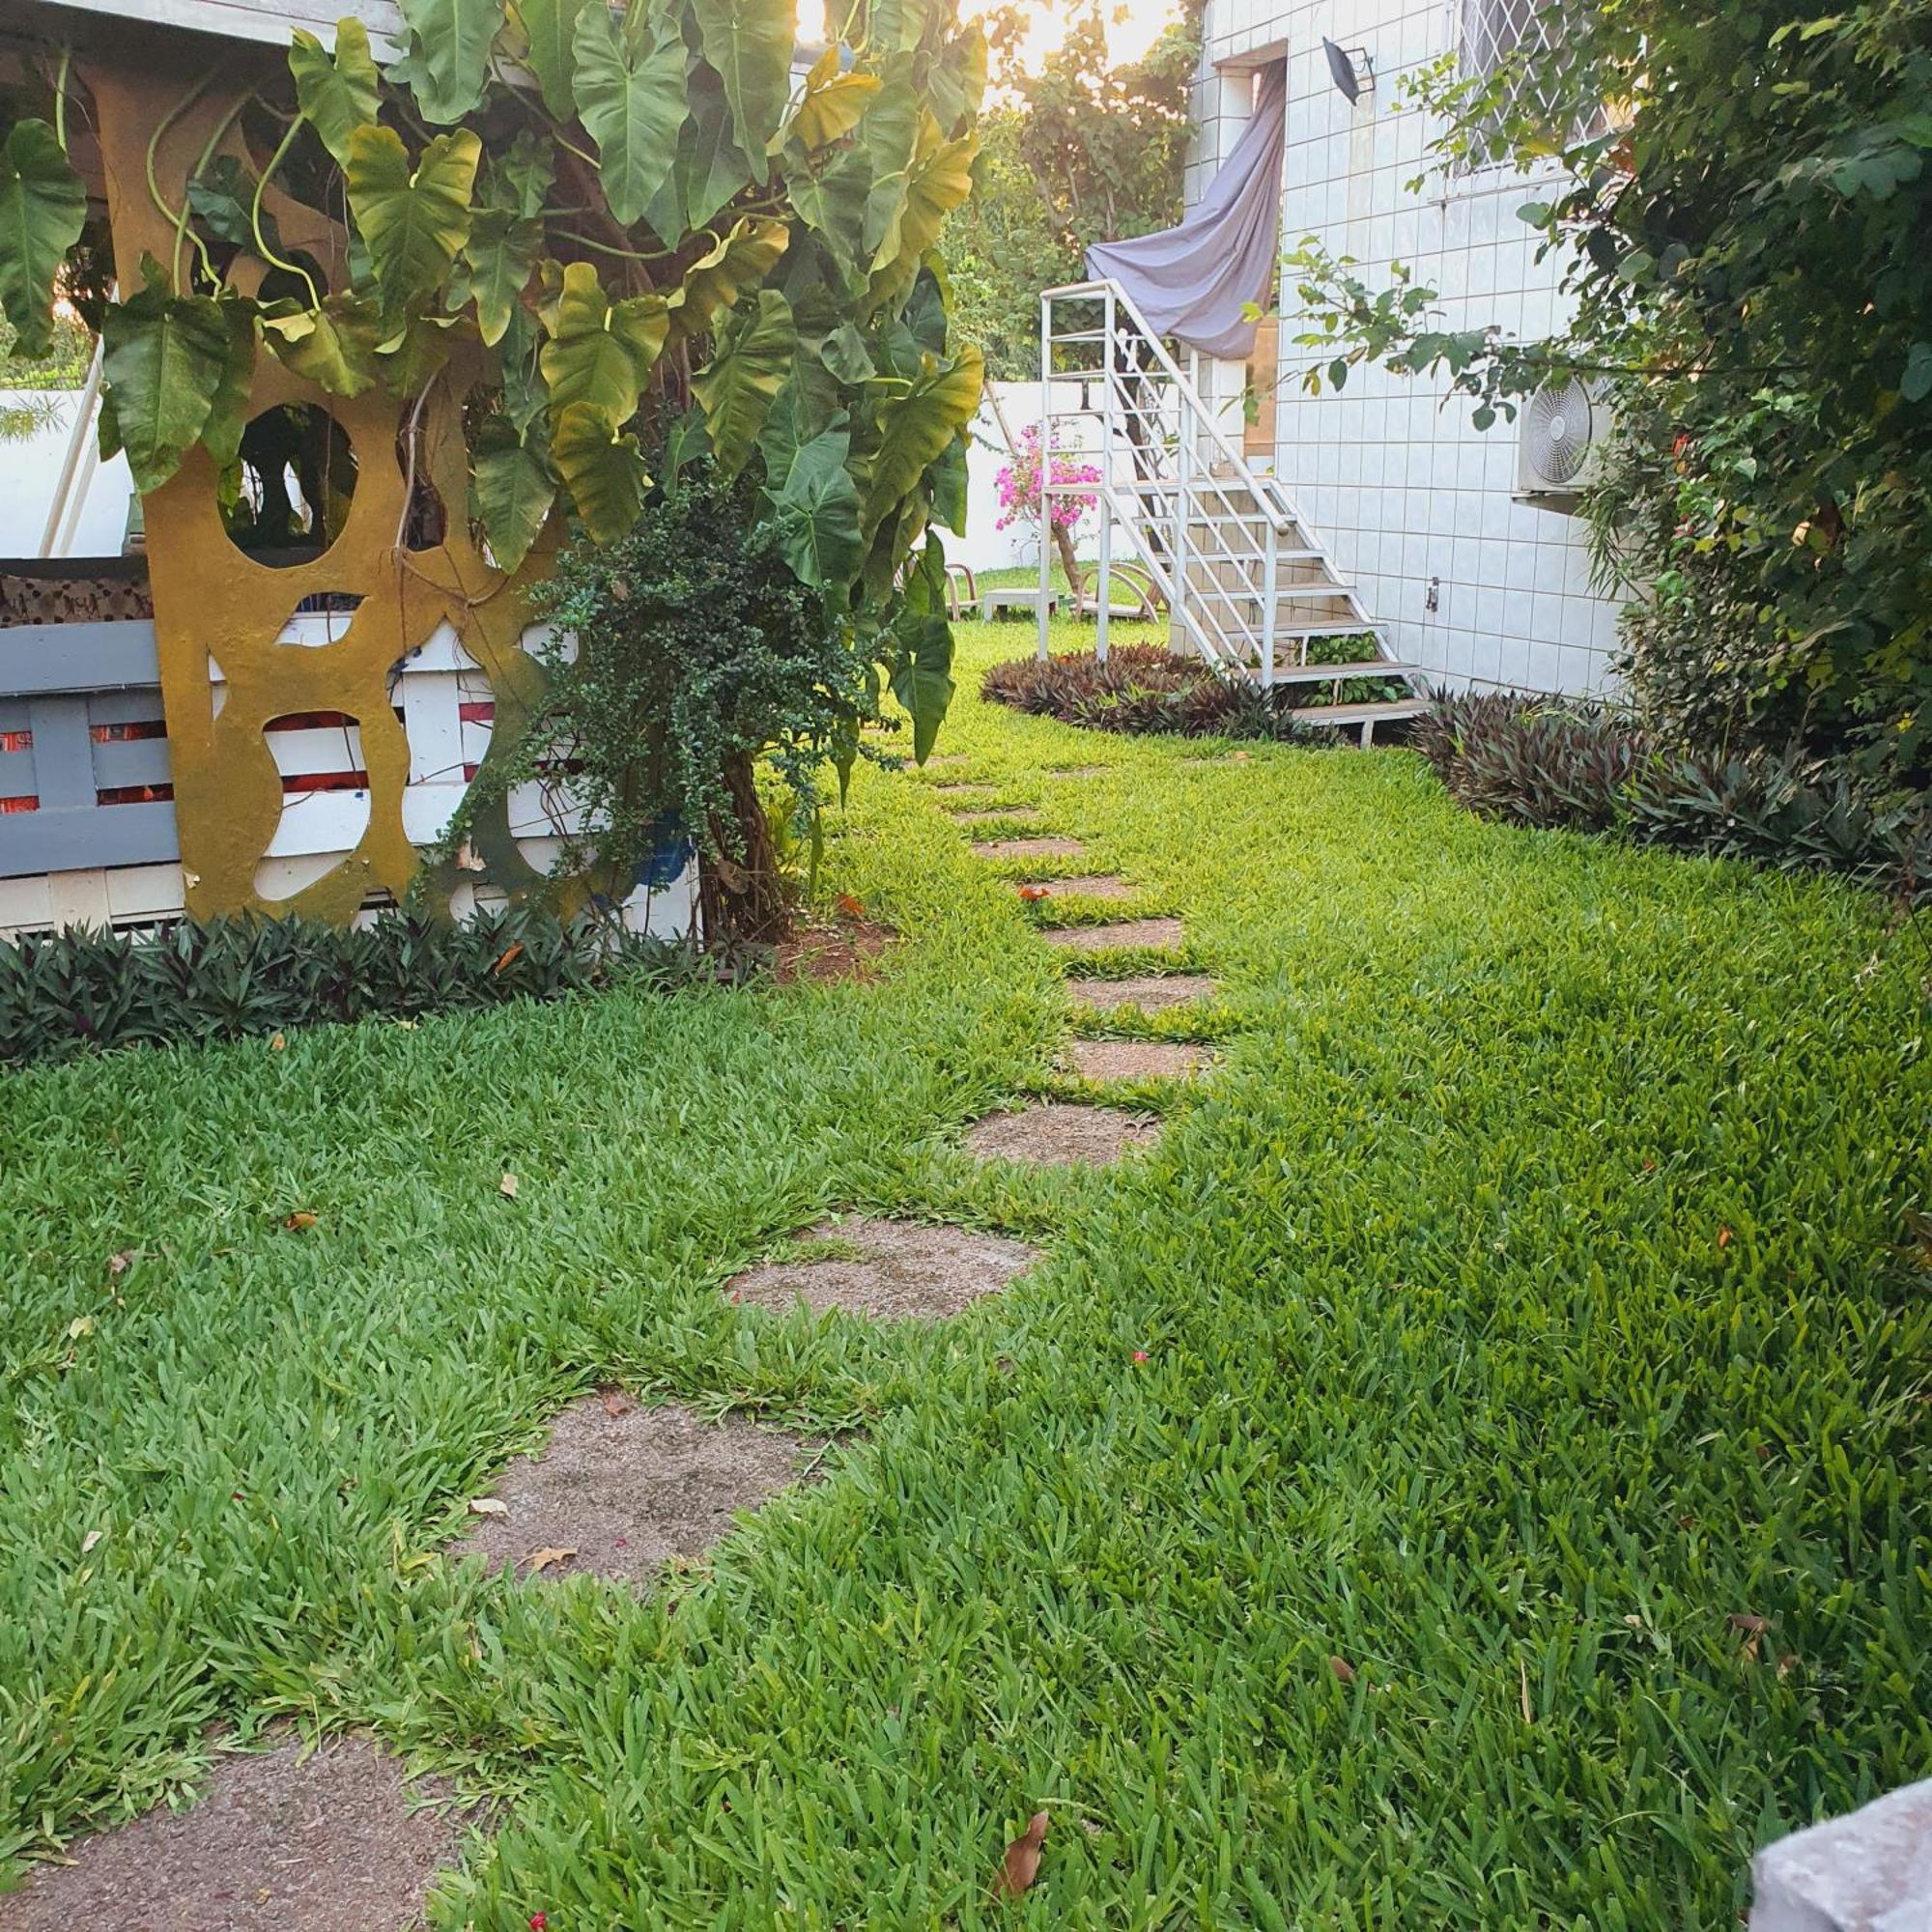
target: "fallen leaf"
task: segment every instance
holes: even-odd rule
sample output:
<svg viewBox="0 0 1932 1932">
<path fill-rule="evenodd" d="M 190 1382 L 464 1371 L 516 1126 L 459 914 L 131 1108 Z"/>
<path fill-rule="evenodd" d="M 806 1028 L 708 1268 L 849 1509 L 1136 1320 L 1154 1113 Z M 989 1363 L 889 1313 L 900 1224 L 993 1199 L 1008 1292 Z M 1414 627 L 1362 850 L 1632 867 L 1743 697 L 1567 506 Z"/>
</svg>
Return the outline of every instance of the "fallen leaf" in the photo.
<svg viewBox="0 0 1932 1932">
<path fill-rule="evenodd" d="M 502 974 L 525 951 L 524 941 L 518 940 L 509 945 L 497 959 L 492 968 L 493 977 Z"/>
<path fill-rule="evenodd" d="M 1535 1722 L 1532 1709 L 1525 1662 L 1519 1658 L 1520 1707 L 1523 1720 L 1527 1725 Z"/>
<path fill-rule="evenodd" d="M 269 1050 L 272 1052 L 279 1052 L 284 1050 L 286 1046 L 286 1040 L 283 1033 L 278 1031 L 270 1037 L 269 1044 Z"/>
<path fill-rule="evenodd" d="M 1633 1613 L 1625 1616 L 1623 1620 L 1628 1627 L 1634 1629 L 1643 1629 L 1644 1621 L 1640 1615 Z"/>
<path fill-rule="evenodd" d="M 93 1333 L 96 1325 L 93 1317 L 79 1317 L 71 1321 L 67 1330 L 67 1338 L 71 1341 L 80 1339 Z"/>
<path fill-rule="evenodd" d="M 1349 1662 L 1338 1655 L 1331 1655 L 1329 1659 L 1330 1668 L 1337 1680 L 1346 1685 L 1354 1682 L 1357 1675 L 1355 1668 Z"/>
<path fill-rule="evenodd" d="M 81 1544 L 80 1554 L 84 1557 L 96 1548 L 104 1537 L 105 1532 L 99 1529 L 88 1531 Z"/>
<path fill-rule="evenodd" d="M 291 1232 L 299 1232 L 315 1226 L 319 1218 L 315 1212 L 306 1210 L 297 1210 L 287 1215 L 283 1222 L 284 1230 Z"/>
<path fill-rule="evenodd" d="M 1043 1843 L 1050 1822 L 1047 1812 L 1039 1811 L 1033 1815 L 1024 1833 L 1007 1846 L 1000 1873 L 995 1877 L 994 1891 L 996 1896 L 1018 1897 L 1031 1888 L 1037 1874 Z"/>
<path fill-rule="evenodd" d="M 630 1412 L 633 1406 L 621 1390 L 614 1388 L 608 1388 L 600 1392 L 600 1400 L 607 1416 L 616 1418 Z"/>
<path fill-rule="evenodd" d="M 1797 1665 L 1800 1660 L 1796 1652 L 1787 1652 L 1780 1655 L 1776 1663 L 1776 1677 L 1781 1683 Z"/>
<path fill-rule="evenodd" d="M 1676 1520 L 1679 1527 L 1686 1530 L 1690 1530 L 1696 1526 L 1697 1519 L 1694 1514 L 1680 1515 Z"/>
<path fill-rule="evenodd" d="M 1018 888 L 1018 895 L 1022 901 L 1032 902 L 1045 899 L 1050 896 L 1050 888 L 1043 885 L 1023 885 Z"/>
<path fill-rule="evenodd" d="M 1768 1629 L 1768 1618 L 1751 1613 L 1731 1613 L 1727 1621 L 1731 1628 L 1742 1633 L 1760 1634 Z"/>
<path fill-rule="evenodd" d="M 118 1277 L 124 1273 L 137 1258 L 137 1251 L 130 1248 L 120 1251 L 110 1257 L 107 1264 L 110 1277 Z"/>
<path fill-rule="evenodd" d="M 1732 1238 L 1732 1231 L 1727 1225 L 1719 1228 L 1717 1244 L 1720 1251 L 1728 1247 Z"/>
<path fill-rule="evenodd" d="M 494 1497 L 471 1498 L 468 1504 L 469 1512 L 479 1517 L 499 1518 L 508 1516 L 507 1505 Z"/>
<path fill-rule="evenodd" d="M 536 1575 L 548 1568 L 562 1565 L 577 1555 L 577 1548 L 569 1547 L 545 1547 L 534 1551 L 528 1560 L 527 1574 Z"/>
<path fill-rule="evenodd" d="M 504 1172 L 499 1181 L 499 1193 L 508 1198 L 514 1199 L 517 1195 L 519 1183 L 518 1178 L 514 1173 Z"/>
<path fill-rule="evenodd" d="M 835 902 L 839 913 L 848 920 L 864 920 L 867 915 L 864 902 L 849 893 L 842 892 L 838 895 Z"/>
</svg>

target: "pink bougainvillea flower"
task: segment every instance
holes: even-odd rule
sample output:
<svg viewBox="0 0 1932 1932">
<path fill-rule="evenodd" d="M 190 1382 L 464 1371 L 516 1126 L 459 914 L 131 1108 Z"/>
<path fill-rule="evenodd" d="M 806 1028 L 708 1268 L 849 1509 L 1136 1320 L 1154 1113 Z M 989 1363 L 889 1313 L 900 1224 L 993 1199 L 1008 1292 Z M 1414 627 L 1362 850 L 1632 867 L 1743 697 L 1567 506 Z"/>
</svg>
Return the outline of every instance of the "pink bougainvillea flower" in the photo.
<svg viewBox="0 0 1932 1932">
<path fill-rule="evenodd" d="M 547 1918 L 545 1913 L 540 1911 L 530 1916 L 527 1922 L 531 1932 L 547 1932 Z"/>
<path fill-rule="evenodd" d="M 1150 1359 L 1148 1350 L 1138 1350 L 1133 1352 L 1132 1359 L 1136 1364 L 1145 1363 Z"/>
</svg>

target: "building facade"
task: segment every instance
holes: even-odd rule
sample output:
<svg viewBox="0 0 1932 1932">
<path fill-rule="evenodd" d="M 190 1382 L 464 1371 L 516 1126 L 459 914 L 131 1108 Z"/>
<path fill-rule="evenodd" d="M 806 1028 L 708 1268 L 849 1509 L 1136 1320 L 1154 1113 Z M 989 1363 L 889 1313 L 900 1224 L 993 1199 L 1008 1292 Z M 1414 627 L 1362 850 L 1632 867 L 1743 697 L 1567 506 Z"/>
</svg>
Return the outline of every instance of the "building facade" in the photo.
<svg viewBox="0 0 1932 1932">
<path fill-rule="evenodd" d="M 1247 438 L 1252 460 L 1268 461 L 1381 625 L 1393 653 L 1439 682 L 1577 693 L 1604 690 L 1612 680 L 1618 600 L 1594 590 L 1582 527 L 1574 517 L 1517 497 L 1517 426 L 1500 420 L 1486 433 L 1471 426 L 1469 402 L 1449 396 L 1446 383 L 1356 369 L 1343 390 L 1305 394 L 1300 378 L 1318 353 L 1299 346 L 1293 283 L 1285 290 L 1273 363 L 1249 381 L 1260 413 Z M 1534 28 L 1535 0 L 1208 0 L 1187 200 L 1193 207 L 1253 110 L 1256 73 L 1270 61 L 1286 61 L 1286 135 L 1281 231 L 1284 253 L 1312 237 L 1333 255 L 1353 257 L 1370 286 L 1384 286 L 1393 261 L 1440 293 L 1442 326 L 1460 328 L 1492 323 L 1523 340 L 1549 334 L 1559 319 L 1559 263 L 1535 261 L 1537 235 L 1515 216 L 1531 185 L 1506 166 L 1446 176 L 1430 170 L 1431 116 L 1400 101 L 1402 78 L 1449 53 L 1474 71 Z M 1369 84 L 1353 105 L 1334 84 L 1322 39 L 1348 49 Z M 1224 395 L 1243 375 L 1226 368 L 1216 373 Z"/>
</svg>

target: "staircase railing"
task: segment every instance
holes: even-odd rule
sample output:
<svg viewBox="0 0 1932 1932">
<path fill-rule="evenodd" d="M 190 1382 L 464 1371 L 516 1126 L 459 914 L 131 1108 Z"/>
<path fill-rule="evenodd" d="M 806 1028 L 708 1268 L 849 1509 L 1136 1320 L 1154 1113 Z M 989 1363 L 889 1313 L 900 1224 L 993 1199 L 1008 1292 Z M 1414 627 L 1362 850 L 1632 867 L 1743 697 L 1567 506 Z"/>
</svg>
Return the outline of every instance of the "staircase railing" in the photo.
<svg viewBox="0 0 1932 1932">
<path fill-rule="evenodd" d="M 1080 416 L 1098 418 L 1101 510 L 1095 654 L 1107 656 L 1114 533 L 1118 524 L 1169 606 L 1174 631 L 1217 668 L 1273 685 L 1284 668 L 1282 644 L 1296 639 L 1290 666 L 1305 668 L 1310 638 L 1375 632 L 1375 625 L 1305 524 L 1279 478 L 1254 469 L 1123 287 L 1108 279 L 1049 288 L 1041 297 L 1040 526 L 1044 540 L 1056 497 L 1085 496 L 1094 485 L 1055 479 L 1050 459 L 1057 424 Z M 1052 551 L 1042 540 L 1039 611 L 1039 654 L 1048 650 Z M 1282 621 L 1283 603 L 1328 608 L 1324 620 Z"/>
</svg>

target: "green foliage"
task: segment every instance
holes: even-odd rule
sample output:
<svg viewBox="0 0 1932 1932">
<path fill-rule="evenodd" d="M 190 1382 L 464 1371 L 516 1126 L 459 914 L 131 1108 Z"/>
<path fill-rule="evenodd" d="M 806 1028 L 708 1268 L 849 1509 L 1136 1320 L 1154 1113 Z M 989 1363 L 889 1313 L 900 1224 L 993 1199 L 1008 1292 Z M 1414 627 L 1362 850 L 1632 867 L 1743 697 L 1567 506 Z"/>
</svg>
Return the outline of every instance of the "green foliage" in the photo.
<svg viewBox="0 0 1932 1932">
<path fill-rule="evenodd" d="M 1416 743 L 1456 799 L 1481 815 L 1537 827 L 1615 833 L 1635 842 L 1762 864 L 1786 871 L 1833 871 L 1873 887 L 1907 908 L 1932 903 L 1932 810 L 1918 794 L 1883 791 L 1838 763 L 1815 759 L 1799 747 L 1730 753 L 1659 749 L 1632 717 L 1605 705 L 1503 693 L 1442 694 L 1417 727 Z"/>
<path fill-rule="evenodd" d="M 80 240 L 86 217 L 86 196 L 52 126 L 32 118 L 16 121 L 0 147 L 0 307 L 15 335 L 21 353 L 31 357 L 46 354 L 52 341 L 50 309 L 57 276 L 67 252 Z"/>
<path fill-rule="evenodd" d="M 1009 6 L 989 15 L 1000 91 L 980 121 L 975 196 L 952 249 L 952 296 L 958 331 L 980 347 L 996 381 L 1037 376 L 1040 289 L 1085 278 L 1085 249 L 1096 242 L 1151 232 L 1180 219 L 1191 85 L 1198 66 L 1200 5 L 1190 3 L 1141 61 L 1114 66 L 1108 56 L 1102 8 L 1083 3 L 1072 10 L 1064 43 L 1034 71 L 1017 58 L 1032 14 Z"/>
<path fill-rule="evenodd" d="M 981 696 L 1036 716 L 1112 732 L 1264 739 L 1318 745 L 1331 742 L 1329 734 L 1293 718 L 1295 707 L 1315 702 L 1305 686 L 1280 686 L 1268 692 L 1247 682 L 1219 676 L 1196 657 L 1177 655 L 1159 644 L 1115 643 L 1102 665 L 1089 648 L 1041 660 L 1031 656 L 996 665 L 981 678 Z M 1361 653 L 1352 639 L 1316 639 L 1313 655 L 1332 649 L 1338 662 L 1354 661 Z M 1372 698 L 1393 694 L 1388 681 L 1346 680 L 1350 696 Z"/>
<path fill-rule="evenodd" d="M 1494 327 L 1440 328 L 1433 292 L 1401 276 L 1379 292 L 1314 245 L 1294 262 L 1329 382 L 1367 357 L 1405 371 L 1446 373 L 1483 425 L 1514 414 L 1517 399 L 1549 377 L 1581 374 L 1628 422 L 1627 465 L 1586 501 L 1604 573 L 1632 584 L 1630 677 L 1653 727 L 1674 737 L 1715 707 L 1734 725 L 1733 744 L 1777 749 L 1796 731 L 1810 752 L 1850 755 L 1881 781 L 1923 785 L 1932 778 L 1932 15 L 1910 0 L 1881 0 L 1825 16 L 1792 4 L 1715 10 L 1673 0 L 1603 8 L 1586 0 L 1551 0 L 1517 59 L 1484 84 L 1440 70 L 1423 78 L 1422 100 L 1447 120 L 1438 158 L 1450 169 L 1500 158 L 1561 170 L 1553 191 L 1518 211 L 1562 264 L 1570 324 L 1550 344 L 1515 344 Z"/>
<path fill-rule="evenodd" d="M 375 124 L 382 103 L 381 79 L 370 49 L 366 28 L 360 20 L 351 15 L 338 23 L 332 58 L 315 37 L 298 28 L 293 34 L 289 62 L 300 113 L 338 166 L 348 166 L 351 136 L 358 129 Z"/>
<path fill-rule="evenodd" d="M 480 773 L 444 838 L 452 846 L 464 839 L 474 815 L 520 785 L 538 781 L 558 791 L 596 830 L 563 855 L 565 874 L 590 868 L 617 899 L 645 872 L 672 828 L 695 838 L 706 864 L 729 875 L 755 863 L 747 847 L 762 830 L 739 821 L 753 762 L 764 759 L 784 779 L 807 820 L 819 810 L 821 770 L 829 759 L 845 769 L 857 753 L 860 724 L 878 708 L 870 668 L 850 645 L 845 623 L 794 574 L 773 523 L 760 520 L 752 493 L 698 470 L 652 496 L 624 532 L 607 544 L 580 544 L 565 553 L 539 598 L 559 640 L 543 654 L 550 678 L 517 751 Z"/>
<path fill-rule="evenodd" d="M 226 444 L 235 412 L 233 404 L 255 350 L 251 324 L 244 336 L 232 327 L 227 310 L 240 306 L 206 297 L 171 295 L 156 266 L 149 262 L 146 286 L 107 310 L 103 335 L 103 373 L 110 389 L 112 437 L 127 456 L 137 488 L 149 492 L 176 470 L 183 455 L 214 424 L 218 440 Z"/>
<path fill-rule="evenodd" d="M 550 1000 L 639 979 L 669 986 L 714 971 L 684 946 L 641 939 L 590 915 L 566 923 L 537 911 L 484 912 L 464 925 L 384 912 L 363 927 L 338 927 L 297 919 L 182 922 L 156 936 L 71 931 L 0 943 L 0 1066 L 18 1067 L 98 1050 L 256 1037 L 321 1023 L 416 1016 L 516 1000 Z"/>
<path fill-rule="evenodd" d="M 1218 1037 L 1227 1064 L 1199 1091 L 1136 1096 L 1166 1119 L 1160 1148 L 1107 1174 L 979 1166 L 955 1145 L 963 1122 L 1042 1087 L 1069 1034 L 1063 964 L 919 781 L 862 769 L 824 874 L 904 935 L 867 980 L 741 995 L 631 993 L 185 1051 L 99 1057 L 14 1079 L 1 1119 L 0 1723 L 0 1859 L 143 1809 L 198 1784 L 228 1725 L 361 1729 L 495 1802 L 424 1918 L 437 1928 L 855 1926 L 1699 1928 L 1736 1924 L 1756 1845 L 1920 1775 L 1932 1752 L 1922 1395 L 1932 1310 L 1909 1230 L 1926 1204 L 1922 955 L 1885 941 L 1883 910 L 1837 887 L 1486 824 L 1458 810 L 1416 759 L 1256 748 L 1247 762 L 1198 764 L 1187 742 L 1094 736 L 971 703 L 948 726 L 961 767 L 1179 912 L 1222 996 L 1205 1014 L 1109 1021 L 1109 1031 Z M 707 1555 L 634 1592 L 585 1577 L 492 1577 L 442 1553 L 476 1497 L 569 1400 L 607 1384 L 833 1438 L 810 1485 L 768 1502 Z M 953 1321 L 884 1323 L 733 1306 L 720 1283 L 845 1208 L 1009 1233 L 1044 1249 L 1030 1276 Z M 1002 1846 L 1042 1803 L 1055 1808 L 1037 1886 L 1019 1907 L 986 1904 Z M 961 638 L 968 674 L 1012 641 L 976 627 Z"/>
<path fill-rule="evenodd" d="M 573 44 L 575 101 L 584 128 L 597 143 L 600 176 L 611 216 L 626 228 L 641 221 L 675 161 L 678 135 L 686 116 L 686 48 L 675 17 L 660 15 L 648 30 L 648 40 L 629 31 L 620 41 L 606 6 L 589 4 L 579 13 Z"/>
</svg>

